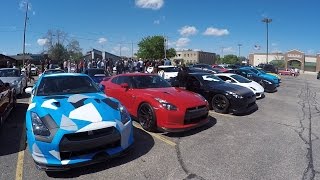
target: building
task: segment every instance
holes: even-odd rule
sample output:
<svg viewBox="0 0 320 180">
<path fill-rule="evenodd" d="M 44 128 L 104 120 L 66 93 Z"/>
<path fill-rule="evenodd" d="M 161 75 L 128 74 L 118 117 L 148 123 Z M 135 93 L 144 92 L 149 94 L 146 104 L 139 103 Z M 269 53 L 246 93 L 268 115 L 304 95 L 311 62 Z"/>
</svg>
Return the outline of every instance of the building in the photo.
<svg viewBox="0 0 320 180">
<path fill-rule="evenodd" d="M 121 59 L 121 57 L 115 55 L 104 51 L 100 51 L 96 49 L 92 49 L 92 50 L 87 52 L 86 54 L 83 58 L 86 60 L 90 60 L 95 59 L 95 60 L 99 58 L 100 59 L 112 59 L 114 63 L 115 62 Z"/>
<path fill-rule="evenodd" d="M 304 71 L 316 72 L 320 71 L 320 54 L 314 55 L 306 55 L 305 53 L 295 49 L 289 51 L 285 53 L 272 53 L 268 54 L 268 62 L 271 63 L 275 61 L 278 61 L 283 62 L 285 68 L 294 67 L 295 67 Z M 254 54 L 249 54 L 249 64 L 256 66 L 262 63 L 267 63 L 267 57 L 266 53 L 252 53 Z"/>
<path fill-rule="evenodd" d="M 19 54 L 10 56 L 12 58 L 16 60 L 17 64 L 17 66 L 22 66 L 23 62 L 24 59 L 26 63 L 27 62 L 29 61 L 29 62 L 36 65 L 40 65 L 41 63 L 41 61 L 45 61 L 47 59 L 49 60 L 48 54 L 32 54 L 28 53 L 24 55 L 23 54 Z"/>
<path fill-rule="evenodd" d="M 214 53 L 209 52 L 199 51 L 185 50 L 187 51 L 178 51 L 176 52 L 176 56 L 172 58 L 173 61 L 179 64 L 195 64 L 199 63 L 210 64 L 215 64 L 217 57 L 218 56 Z"/>
<path fill-rule="evenodd" d="M 7 66 L 7 64 L 8 60 L 11 65 L 14 63 L 16 64 L 16 62 L 17 64 L 16 59 L 12 58 L 12 57 L 1 54 L 0 55 L 0 68 L 6 68 Z"/>
</svg>

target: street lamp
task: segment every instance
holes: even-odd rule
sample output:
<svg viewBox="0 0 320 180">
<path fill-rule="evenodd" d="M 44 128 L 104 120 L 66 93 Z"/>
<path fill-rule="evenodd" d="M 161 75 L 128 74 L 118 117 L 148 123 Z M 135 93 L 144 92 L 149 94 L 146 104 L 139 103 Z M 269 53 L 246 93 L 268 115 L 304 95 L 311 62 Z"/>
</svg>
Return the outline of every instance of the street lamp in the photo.
<svg viewBox="0 0 320 180">
<path fill-rule="evenodd" d="M 240 53 L 242 44 L 238 44 L 239 50 L 239 52 L 238 57 L 240 57 Z"/>
<path fill-rule="evenodd" d="M 270 18 L 265 18 L 261 21 L 265 23 L 266 23 L 267 37 L 267 53 L 266 62 L 268 65 L 268 53 L 269 55 L 268 46 L 268 24 L 272 22 L 272 19 Z"/>
</svg>

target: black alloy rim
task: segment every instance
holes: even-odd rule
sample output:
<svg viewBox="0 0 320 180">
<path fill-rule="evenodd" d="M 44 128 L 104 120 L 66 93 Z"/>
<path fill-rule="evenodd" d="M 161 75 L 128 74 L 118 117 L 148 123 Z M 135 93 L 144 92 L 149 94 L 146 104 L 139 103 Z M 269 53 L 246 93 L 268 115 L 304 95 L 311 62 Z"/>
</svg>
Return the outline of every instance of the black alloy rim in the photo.
<svg viewBox="0 0 320 180">
<path fill-rule="evenodd" d="M 153 119 L 153 115 L 152 111 L 148 105 L 142 105 L 139 112 L 139 119 L 141 126 L 146 127 L 150 127 L 151 123 Z"/>
<path fill-rule="evenodd" d="M 215 107 L 219 109 L 220 110 L 221 110 L 225 109 L 227 104 L 225 100 L 220 96 L 216 97 L 215 96 L 214 103 Z"/>
</svg>

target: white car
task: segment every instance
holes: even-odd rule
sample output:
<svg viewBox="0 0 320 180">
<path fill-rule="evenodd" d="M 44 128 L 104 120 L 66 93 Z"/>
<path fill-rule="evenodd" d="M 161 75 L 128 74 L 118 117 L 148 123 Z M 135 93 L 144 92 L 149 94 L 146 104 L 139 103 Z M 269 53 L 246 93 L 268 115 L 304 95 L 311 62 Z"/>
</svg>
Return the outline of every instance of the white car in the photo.
<svg viewBox="0 0 320 180">
<path fill-rule="evenodd" d="M 176 66 L 169 65 L 166 65 L 162 66 L 158 66 L 158 75 L 162 77 L 167 80 L 171 78 L 177 77 L 179 70 Z"/>
<path fill-rule="evenodd" d="M 38 75 L 38 70 L 37 66 L 36 66 L 33 64 L 31 64 L 31 75 L 36 75 L 34 76 Z M 26 71 L 24 67 L 23 69 L 22 67 L 21 72 L 25 73 L 25 71 Z"/>
<path fill-rule="evenodd" d="M 228 73 L 219 73 L 221 74 L 216 74 L 214 75 L 220 78 L 226 82 L 235 84 L 241 86 L 246 87 L 253 91 L 256 95 L 256 98 L 262 98 L 264 95 L 264 88 L 258 83 L 254 81 L 252 81 L 242 76 L 236 74 Z"/>
</svg>

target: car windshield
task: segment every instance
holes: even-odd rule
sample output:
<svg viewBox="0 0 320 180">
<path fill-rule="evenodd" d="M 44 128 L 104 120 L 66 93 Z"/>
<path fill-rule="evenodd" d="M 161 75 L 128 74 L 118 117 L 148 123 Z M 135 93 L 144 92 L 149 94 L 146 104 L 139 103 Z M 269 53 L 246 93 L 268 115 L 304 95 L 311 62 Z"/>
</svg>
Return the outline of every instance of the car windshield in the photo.
<svg viewBox="0 0 320 180">
<path fill-rule="evenodd" d="M 93 93 L 100 92 L 95 84 L 89 77 L 85 76 L 57 76 L 55 77 L 46 77 L 42 78 L 42 79 L 37 90 L 36 96 L 40 96 L 57 95 L 70 94 L 89 93 Z"/>
<path fill-rule="evenodd" d="M 19 77 L 21 75 L 19 70 L 17 69 L 2 69 L 4 70 L 0 70 L 0 77 Z"/>
<path fill-rule="evenodd" d="M 204 74 L 206 75 L 199 75 L 197 76 L 203 84 L 211 84 L 224 83 L 224 81 L 218 77 L 214 75 L 208 74 Z"/>
<path fill-rule="evenodd" d="M 260 69 L 258 69 L 259 72 L 263 74 L 267 74 L 266 73 L 264 70 Z"/>
<path fill-rule="evenodd" d="M 155 88 L 164 88 L 171 87 L 171 85 L 165 80 L 161 77 L 157 75 L 144 75 L 140 76 L 134 76 L 133 75 L 132 80 L 134 84 L 134 87 L 138 89 Z"/>
<path fill-rule="evenodd" d="M 105 70 L 103 69 L 92 69 L 88 70 L 88 75 L 91 77 L 93 77 L 98 74 L 102 74 L 106 75 Z"/>
<path fill-rule="evenodd" d="M 244 76 L 236 75 L 231 75 L 231 77 L 240 83 L 248 83 L 252 82 L 252 81 L 248 79 L 243 77 Z"/>
<path fill-rule="evenodd" d="M 256 74 L 259 74 L 259 71 L 255 69 L 251 69 L 249 70 Z"/>
<path fill-rule="evenodd" d="M 168 67 L 164 68 L 159 68 L 160 72 L 162 70 L 165 72 L 177 72 L 180 70 L 176 67 Z"/>
</svg>

